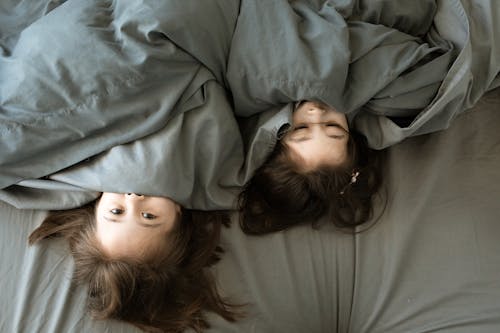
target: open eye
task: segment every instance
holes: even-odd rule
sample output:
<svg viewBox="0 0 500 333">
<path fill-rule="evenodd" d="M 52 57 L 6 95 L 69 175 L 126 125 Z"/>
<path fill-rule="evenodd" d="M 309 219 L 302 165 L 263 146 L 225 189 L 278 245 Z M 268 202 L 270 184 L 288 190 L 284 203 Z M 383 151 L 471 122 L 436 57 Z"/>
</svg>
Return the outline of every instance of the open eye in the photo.
<svg viewBox="0 0 500 333">
<path fill-rule="evenodd" d="M 141 214 L 143 218 L 151 220 L 156 218 L 158 217 L 152 214 L 143 212 L 142 214 L 141 212 Z"/>
<path fill-rule="evenodd" d="M 124 210 L 116 208 L 114 208 L 110 210 L 110 214 L 111 213 L 114 215 L 119 215 L 123 213 L 124 211 Z"/>
</svg>

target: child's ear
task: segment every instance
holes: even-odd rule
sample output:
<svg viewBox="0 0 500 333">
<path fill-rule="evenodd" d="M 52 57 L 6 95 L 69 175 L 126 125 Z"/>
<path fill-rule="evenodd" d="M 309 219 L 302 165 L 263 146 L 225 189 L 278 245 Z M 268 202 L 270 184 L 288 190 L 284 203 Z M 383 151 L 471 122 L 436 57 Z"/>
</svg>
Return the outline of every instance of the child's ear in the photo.
<svg viewBox="0 0 500 333">
<path fill-rule="evenodd" d="M 182 214 L 182 209 L 181 205 L 176 202 L 175 205 L 175 209 L 177 214 L 180 215 Z"/>
</svg>

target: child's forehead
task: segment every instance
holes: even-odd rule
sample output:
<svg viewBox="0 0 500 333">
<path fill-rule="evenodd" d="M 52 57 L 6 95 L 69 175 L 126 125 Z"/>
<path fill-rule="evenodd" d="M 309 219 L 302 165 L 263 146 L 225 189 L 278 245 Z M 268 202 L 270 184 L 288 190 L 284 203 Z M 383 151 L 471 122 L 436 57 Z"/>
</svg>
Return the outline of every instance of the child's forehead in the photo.
<svg viewBox="0 0 500 333">
<path fill-rule="evenodd" d="M 315 100 L 309 100 L 305 99 L 303 100 L 299 100 L 294 103 L 294 111 L 298 109 L 299 107 L 305 103 L 312 103 L 313 106 L 324 109 L 332 109 L 336 110 L 336 108 L 325 103 L 321 101 Z"/>
</svg>

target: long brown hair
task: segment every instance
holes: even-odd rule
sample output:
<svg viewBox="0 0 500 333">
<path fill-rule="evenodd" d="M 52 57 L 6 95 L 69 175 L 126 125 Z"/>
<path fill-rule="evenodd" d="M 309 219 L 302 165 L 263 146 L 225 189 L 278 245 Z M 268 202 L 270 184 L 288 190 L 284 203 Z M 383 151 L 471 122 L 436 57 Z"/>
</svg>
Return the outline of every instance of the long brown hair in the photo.
<svg viewBox="0 0 500 333">
<path fill-rule="evenodd" d="M 229 223 L 229 217 L 223 212 L 207 212 L 182 209 L 182 218 L 173 236 L 168 239 L 172 242 L 169 251 L 161 251 L 147 260 L 128 258 L 112 258 L 104 253 L 95 235 L 95 203 L 76 209 L 50 212 L 41 225 L 29 235 L 29 245 L 50 237 L 61 236 L 68 240 L 70 250 L 75 262 L 75 273 L 73 277 L 77 285 L 88 284 L 87 307 L 92 316 L 98 319 L 112 318 L 128 322 L 148 332 L 183 332 L 190 327 L 200 333 L 209 326 L 203 311 L 215 312 L 229 321 L 235 321 L 240 314 L 236 310 L 237 306 L 231 305 L 219 295 L 214 278 L 207 268 L 218 261 L 222 250 L 219 246 L 219 238 L 222 226 Z"/>
<path fill-rule="evenodd" d="M 367 144 L 365 137 L 352 130 L 349 135 L 347 146 L 348 159 L 342 166 L 320 166 L 312 170 L 304 171 L 296 162 L 286 144 L 279 140 L 268 159 L 255 173 L 252 178 L 244 187 L 238 198 L 240 217 L 240 226 L 245 233 L 256 235 L 284 230 L 298 224 L 311 223 L 314 228 L 319 226 L 320 217 L 327 216 L 326 220 L 331 222 L 337 227 L 350 229 L 369 220 L 373 214 L 373 200 L 380 188 L 382 181 L 382 170 L 383 152 L 370 149 Z M 351 183 L 353 172 L 359 172 L 355 182 Z"/>
</svg>

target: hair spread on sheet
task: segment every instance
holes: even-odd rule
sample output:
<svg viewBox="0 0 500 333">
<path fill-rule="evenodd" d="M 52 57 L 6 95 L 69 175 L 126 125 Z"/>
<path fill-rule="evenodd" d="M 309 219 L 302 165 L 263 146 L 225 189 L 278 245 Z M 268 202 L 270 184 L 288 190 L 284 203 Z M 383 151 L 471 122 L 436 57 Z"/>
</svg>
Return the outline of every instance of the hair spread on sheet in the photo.
<svg viewBox="0 0 500 333">
<path fill-rule="evenodd" d="M 69 243 L 70 250 L 75 262 L 75 272 L 73 278 L 77 285 L 88 284 L 87 307 L 92 316 L 98 319 L 112 318 L 128 322 L 148 332 L 184 332 L 188 327 L 199 333 L 210 326 L 203 312 L 208 311 L 214 312 L 229 321 L 235 320 L 242 315 L 238 310 L 240 306 L 231 304 L 222 298 L 217 291 L 215 281 L 208 268 L 218 261 L 222 250 L 219 246 L 219 238 L 222 226 L 230 223 L 227 215 L 222 212 L 207 212 L 188 210 L 183 210 L 181 220 L 168 251 L 161 251 L 147 259 L 121 257 L 116 259 L 105 254 L 97 238 L 95 232 L 95 202 L 77 209 L 50 212 L 41 225 L 30 234 L 28 243 L 35 244 L 44 239 L 59 236 L 65 238 Z"/>
</svg>

